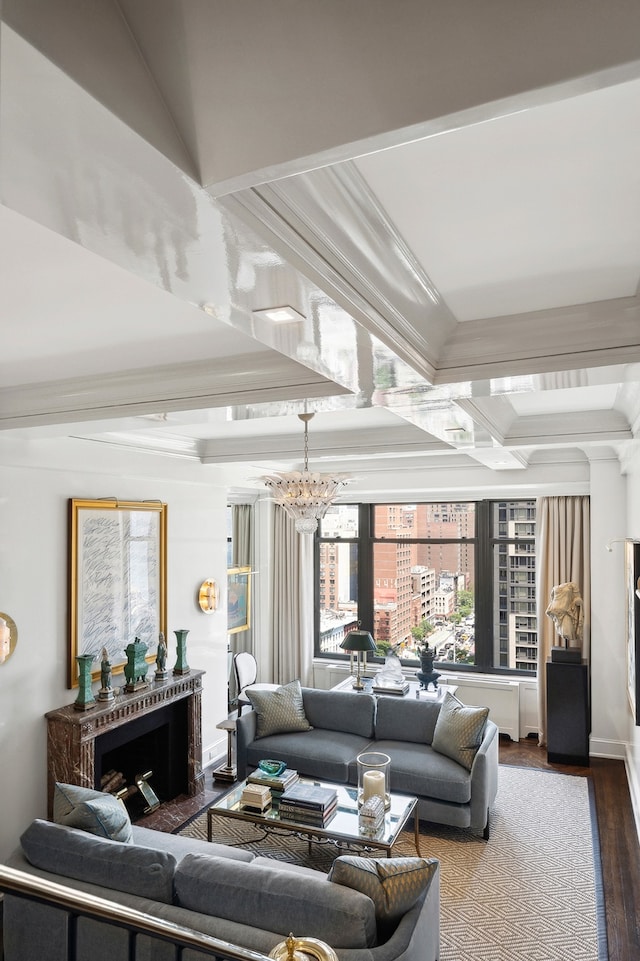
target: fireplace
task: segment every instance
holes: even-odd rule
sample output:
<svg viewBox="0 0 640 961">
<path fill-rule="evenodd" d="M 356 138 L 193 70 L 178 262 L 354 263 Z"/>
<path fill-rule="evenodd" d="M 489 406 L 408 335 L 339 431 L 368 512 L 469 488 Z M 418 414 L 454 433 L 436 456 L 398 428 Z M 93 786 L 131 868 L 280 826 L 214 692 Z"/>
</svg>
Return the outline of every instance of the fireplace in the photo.
<svg viewBox="0 0 640 961">
<path fill-rule="evenodd" d="M 202 671 L 192 671 L 187 675 L 151 682 L 148 688 L 128 694 L 123 692 L 105 707 L 99 701 L 94 708 L 80 713 L 72 704 L 46 714 L 48 729 L 48 794 L 49 818 L 53 813 L 53 790 L 56 781 L 99 789 L 104 776 L 112 769 L 122 773 L 127 784 L 132 784 L 137 775 L 153 771 L 150 784 L 161 802 L 182 794 L 195 795 L 205 789 L 202 768 L 201 703 Z"/>
</svg>

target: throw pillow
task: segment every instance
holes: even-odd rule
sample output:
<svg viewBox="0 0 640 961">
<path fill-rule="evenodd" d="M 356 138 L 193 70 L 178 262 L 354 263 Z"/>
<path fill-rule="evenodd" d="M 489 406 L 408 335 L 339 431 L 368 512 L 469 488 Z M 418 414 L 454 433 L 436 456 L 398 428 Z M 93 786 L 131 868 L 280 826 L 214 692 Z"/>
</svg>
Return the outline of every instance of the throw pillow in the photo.
<svg viewBox="0 0 640 961">
<path fill-rule="evenodd" d="M 474 707 L 465 705 L 450 692 L 446 692 L 435 727 L 432 743 L 432 748 L 438 752 L 451 758 L 470 771 L 472 764 L 483 737 L 486 722 L 489 712 L 488 707 Z"/>
<path fill-rule="evenodd" d="M 256 739 L 279 733 L 285 733 L 312 730 L 311 726 L 308 721 L 304 710 L 300 680 L 294 680 L 288 684 L 280 687 L 273 691 L 259 690 L 252 691 L 248 689 L 246 693 L 256 714 Z"/>
<path fill-rule="evenodd" d="M 126 843 L 132 843 L 133 839 L 131 822 L 127 811 L 122 802 L 110 794 L 89 789 L 76 785 L 56 783 L 54 790 L 53 819 L 55 823 L 77 828 L 101 837 Z"/>
<path fill-rule="evenodd" d="M 420 896 L 429 886 L 437 870 L 438 859 L 416 857 L 403 857 L 378 859 L 353 856 L 339 856 L 334 862 L 327 878 L 331 881 L 359 891 L 371 898 L 374 904 L 376 919 L 380 922 L 395 922 L 414 905 Z"/>
</svg>

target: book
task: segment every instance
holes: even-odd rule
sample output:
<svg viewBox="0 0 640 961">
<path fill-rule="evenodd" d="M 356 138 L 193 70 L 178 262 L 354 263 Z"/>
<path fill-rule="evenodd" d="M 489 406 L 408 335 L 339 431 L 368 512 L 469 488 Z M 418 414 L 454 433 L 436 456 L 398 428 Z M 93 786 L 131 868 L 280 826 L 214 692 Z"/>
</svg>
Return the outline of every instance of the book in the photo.
<svg viewBox="0 0 640 961">
<path fill-rule="evenodd" d="M 298 780 L 299 776 L 297 771 L 292 769 L 287 769 L 279 775 L 270 775 L 259 769 L 257 769 L 248 775 L 247 780 L 247 784 L 256 784 L 269 787 L 272 791 L 281 793 Z"/>
<path fill-rule="evenodd" d="M 337 801 L 337 789 L 324 786 L 297 782 L 286 790 L 281 797 L 281 803 L 293 802 L 298 806 L 318 811 L 322 811 L 333 803 Z"/>
<path fill-rule="evenodd" d="M 375 693 L 389 694 L 406 695 L 409 691 L 410 687 L 409 682 L 405 680 L 406 681 L 398 683 L 394 682 L 380 682 L 372 684 L 372 692 Z"/>
<path fill-rule="evenodd" d="M 284 808 L 280 804 L 279 813 L 280 820 L 293 821 L 301 824 L 320 827 L 324 827 L 335 816 L 337 809 L 337 802 L 324 811 L 313 811 L 309 809 L 289 808 Z"/>
</svg>

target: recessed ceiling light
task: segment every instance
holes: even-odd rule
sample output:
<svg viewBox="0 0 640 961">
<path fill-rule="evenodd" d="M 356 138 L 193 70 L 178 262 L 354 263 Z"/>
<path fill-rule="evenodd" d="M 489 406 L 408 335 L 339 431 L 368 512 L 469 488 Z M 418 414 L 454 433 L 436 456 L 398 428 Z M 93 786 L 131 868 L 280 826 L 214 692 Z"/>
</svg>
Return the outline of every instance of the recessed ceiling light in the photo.
<svg viewBox="0 0 640 961">
<path fill-rule="evenodd" d="M 305 316 L 289 305 L 282 305 L 282 306 L 267 308 L 253 311 L 254 314 L 268 320 L 273 323 L 284 323 L 299 322 L 305 320 Z"/>
</svg>

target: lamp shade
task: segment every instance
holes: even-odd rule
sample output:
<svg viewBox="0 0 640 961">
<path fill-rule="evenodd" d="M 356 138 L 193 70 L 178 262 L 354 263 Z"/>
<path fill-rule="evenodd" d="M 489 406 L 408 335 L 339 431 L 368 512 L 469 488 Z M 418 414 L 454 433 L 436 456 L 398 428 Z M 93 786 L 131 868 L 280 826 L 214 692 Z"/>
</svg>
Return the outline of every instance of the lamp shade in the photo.
<svg viewBox="0 0 640 961">
<path fill-rule="evenodd" d="M 376 644 L 369 631 L 359 630 L 351 630 L 345 637 L 340 646 L 343 650 L 356 652 L 361 651 L 371 651 L 376 650 Z"/>
</svg>

